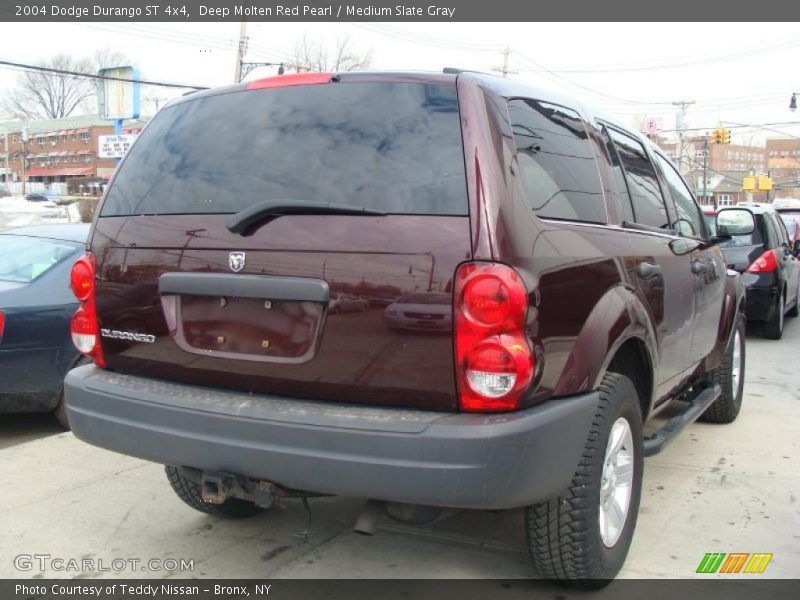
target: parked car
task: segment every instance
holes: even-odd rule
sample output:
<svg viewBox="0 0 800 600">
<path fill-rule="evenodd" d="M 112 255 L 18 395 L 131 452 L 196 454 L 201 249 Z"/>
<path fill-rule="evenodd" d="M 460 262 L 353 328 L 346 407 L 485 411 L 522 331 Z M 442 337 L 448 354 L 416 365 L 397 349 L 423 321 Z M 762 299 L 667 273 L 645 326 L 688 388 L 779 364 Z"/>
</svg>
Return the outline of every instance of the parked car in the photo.
<svg viewBox="0 0 800 600">
<path fill-rule="evenodd" d="M 788 214 L 798 216 L 800 216 L 800 200 L 793 198 L 780 198 L 774 200 L 772 204 L 773 208 L 780 214 Z"/>
<path fill-rule="evenodd" d="M 357 527 L 373 533 L 380 506 L 406 522 L 425 522 L 442 507 L 525 510 L 524 532 L 538 573 L 568 584 L 602 587 L 619 572 L 632 540 L 641 496 L 643 457 L 657 453 L 692 421 L 732 422 L 740 411 L 745 370 L 744 289 L 739 274 L 726 270 L 723 254 L 688 186 L 666 155 L 641 135 L 586 108 L 582 101 L 503 78 L 468 72 L 425 73 L 306 73 L 259 80 L 176 98 L 155 116 L 119 165 L 96 214 L 88 251 L 73 271 L 82 304 L 71 326 L 78 348 L 96 364 L 71 370 L 66 379 L 69 416 L 76 436 L 92 444 L 164 464 L 171 487 L 192 509 L 235 518 L 256 514 L 281 498 L 323 494 L 369 498 Z M 447 291 L 453 326 L 448 337 L 400 341 L 381 319 L 325 320 L 333 289 L 342 283 L 409 294 L 432 285 Z M 125 297 L 131 314 L 154 304 L 163 308 L 146 331 L 125 329 Z M 674 410 L 665 425 L 644 438 L 643 427 L 670 405 Z M 295 325 L 284 330 L 269 326 L 275 310 Z M 186 330 L 215 332 L 194 343 Z M 258 308 L 263 319 L 239 309 L 243 302 Z M 151 293 L 121 295 L 122 287 Z"/>
<path fill-rule="evenodd" d="M 431 331 L 450 331 L 452 327 L 452 294 L 434 293 L 414 293 L 401 296 L 386 308 L 384 312 L 387 324 L 390 328 Z"/>
<path fill-rule="evenodd" d="M 84 253 L 90 225 L 66 225 L 36 226 L 8 229 L 0 232 L 0 413 L 25 412 L 53 412 L 64 427 L 69 428 L 63 398 L 63 380 L 67 372 L 78 363 L 81 356 L 73 344 L 70 335 L 70 319 L 79 304 L 70 289 L 70 271 L 76 259 Z"/>
<path fill-rule="evenodd" d="M 328 310 L 329 314 L 337 314 L 349 312 L 364 312 L 369 308 L 369 304 L 368 300 L 348 294 L 338 293 L 331 297 Z"/>
<path fill-rule="evenodd" d="M 27 201 L 36 202 L 49 202 L 47 201 L 55 202 L 60 196 L 57 192 L 50 190 L 46 190 L 44 191 L 28 193 L 25 197 Z"/>
<path fill-rule="evenodd" d="M 790 248 L 794 251 L 796 256 L 800 250 L 800 214 L 796 215 L 790 213 L 784 214 L 778 213 L 785 226 L 788 234 Z"/>
<path fill-rule="evenodd" d="M 791 245 L 788 233 L 782 220 L 770 204 L 739 204 L 735 209 L 729 208 L 721 209 L 717 217 L 717 234 L 731 236 L 720 244 L 723 250 L 728 267 L 741 273 L 746 289 L 746 315 L 749 320 L 764 322 L 764 336 L 770 339 L 779 339 L 783 336 L 784 316 L 797 317 L 800 306 L 800 261 Z"/>
</svg>

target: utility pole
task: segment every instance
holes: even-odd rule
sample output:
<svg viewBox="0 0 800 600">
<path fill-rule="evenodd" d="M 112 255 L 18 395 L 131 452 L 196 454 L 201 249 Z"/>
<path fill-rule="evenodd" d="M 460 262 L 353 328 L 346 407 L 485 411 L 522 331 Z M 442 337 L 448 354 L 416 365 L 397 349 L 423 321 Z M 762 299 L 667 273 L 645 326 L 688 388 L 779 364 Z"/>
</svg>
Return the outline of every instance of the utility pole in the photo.
<svg viewBox="0 0 800 600">
<path fill-rule="evenodd" d="M 677 101 L 670 103 L 674 106 L 678 107 L 679 111 L 676 115 L 676 129 L 678 133 L 678 154 L 677 159 L 679 171 L 683 172 L 684 138 L 684 133 L 687 127 L 686 120 L 686 114 L 687 108 L 695 103 L 695 101 Z"/>
<path fill-rule="evenodd" d="M 8 132 L 7 127 L 4 131 L 4 146 L 5 154 L 3 176 L 4 174 L 4 185 L 8 188 L 9 174 L 9 162 L 10 154 L 8 138 Z"/>
<path fill-rule="evenodd" d="M 502 52 L 503 56 L 503 63 L 501 67 L 495 67 L 493 71 L 501 73 L 502 77 L 507 78 L 509 74 L 514 74 L 517 72 L 510 70 L 509 61 L 511 50 L 509 47 L 505 47 Z"/>
<path fill-rule="evenodd" d="M 26 127 L 24 127 L 21 132 L 22 150 L 22 165 L 21 169 L 22 189 L 22 196 L 24 197 L 26 194 L 26 164 L 27 156 L 26 143 L 28 139 L 28 131 Z"/>
<path fill-rule="evenodd" d="M 707 165 L 709 148 L 708 139 L 708 134 L 704 138 L 704 144 L 703 167 L 703 196 L 704 204 L 707 200 Z M 717 205 L 716 198 L 713 198 L 712 204 L 715 210 L 717 209 Z"/>
<path fill-rule="evenodd" d="M 246 21 L 240 22 L 240 26 L 235 67 L 235 77 L 234 82 L 237 83 L 241 81 L 242 77 L 242 64 L 246 51 L 248 38 L 247 40 L 246 31 L 247 25 Z"/>
</svg>

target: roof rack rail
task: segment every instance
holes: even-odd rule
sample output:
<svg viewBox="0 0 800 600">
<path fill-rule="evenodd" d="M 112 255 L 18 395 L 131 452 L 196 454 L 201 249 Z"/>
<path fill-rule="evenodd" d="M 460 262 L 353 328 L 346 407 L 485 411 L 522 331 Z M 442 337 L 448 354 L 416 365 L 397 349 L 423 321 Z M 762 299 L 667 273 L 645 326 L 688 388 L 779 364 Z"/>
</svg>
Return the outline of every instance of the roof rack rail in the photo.
<svg viewBox="0 0 800 600">
<path fill-rule="evenodd" d="M 463 73 L 472 73 L 487 74 L 487 73 L 480 71 L 472 69 L 465 69 L 450 67 L 445 67 L 442 72 L 445 74 L 453 74 L 457 75 Z"/>
</svg>

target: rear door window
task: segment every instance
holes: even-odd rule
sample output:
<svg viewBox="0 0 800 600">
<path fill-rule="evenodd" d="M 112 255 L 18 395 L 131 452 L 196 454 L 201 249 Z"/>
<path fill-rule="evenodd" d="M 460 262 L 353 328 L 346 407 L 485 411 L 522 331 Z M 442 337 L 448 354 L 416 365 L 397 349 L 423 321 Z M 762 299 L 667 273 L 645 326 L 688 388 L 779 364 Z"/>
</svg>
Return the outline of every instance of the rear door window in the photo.
<svg viewBox="0 0 800 600">
<path fill-rule="evenodd" d="M 643 145 L 636 139 L 613 129 L 609 129 L 609 133 L 613 141 L 625 174 L 633 208 L 634 221 L 640 224 L 661 229 L 668 229 L 670 224 L 665 205 L 654 168 L 648 157 Z"/>
<path fill-rule="evenodd" d="M 355 205 L 392 214 L 466 215 L 468 210 L 464 161 L 455 86 L 412 83 L 333 83 L 225 93 L 189 99 L 159 111 L 131 149 L 108 191 L 100 216 L 165 214 L 234 213 L 265 200 L 313 201 Z"/>
<path fill-rule="evenodd" d="M 597 164 L 586 130 L 578 114 L 570 109 L 540 101 L 527 99 L 511 99 L 508 104 L 509 115 L 516 143 L 518 164 L 526 196 L 534 212 L 541 218 L 607 223 L 607 214 Z"/>
</svg>

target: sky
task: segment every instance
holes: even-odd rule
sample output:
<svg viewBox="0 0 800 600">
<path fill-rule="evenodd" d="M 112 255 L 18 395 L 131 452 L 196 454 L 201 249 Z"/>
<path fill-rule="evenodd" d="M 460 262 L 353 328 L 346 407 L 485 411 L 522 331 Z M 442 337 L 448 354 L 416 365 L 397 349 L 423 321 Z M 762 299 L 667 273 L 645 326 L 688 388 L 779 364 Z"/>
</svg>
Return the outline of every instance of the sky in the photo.
<svg viewBox="0 0 800 600">
<path fill-rule="evenodd" d="M 246 26 L 249 40 L 246 61 L 280 62 L 291 59 L 295 47 L 303 39 L 332 48 L 339 39 L 347 38 L 355 51 L 371 53 L 373 70 L 441 70 L 444 66 L 490 71 L 503 65 L 503 48 L 510 48 L 509 67 L 513 78 L 560 89 L 637 128 L 647 118 L 661 119 L 663 130 L 676 129 L 676 110 L 672 102 L 695 101 L 686 112 L 686 126 L 702 130 L 723 125 L 782 124 L 732 129 L 733 142 L 760 143 L 766 137 L 800 137 L 800 114 L 788 111 L 791 92 L 800 92 L 800 23 L 287 23 L 251 22 Z M 147 79 L 210 86 L 232 83 L 239 23 L 77 23 L 0 23 L 0 59 L 29 63 L 63 52 L 85 57 L 102 48 L 112 48 L 130 57 Z M 17 71 L 0 67 L 0 92 L 15 83 Z M 149 87 L 148 97 L 167 97 L 181 93 Z M 254 70 L 249 79 L 275 74 L 271 67 Z"/>
</svg>

